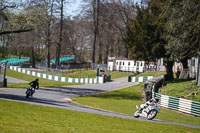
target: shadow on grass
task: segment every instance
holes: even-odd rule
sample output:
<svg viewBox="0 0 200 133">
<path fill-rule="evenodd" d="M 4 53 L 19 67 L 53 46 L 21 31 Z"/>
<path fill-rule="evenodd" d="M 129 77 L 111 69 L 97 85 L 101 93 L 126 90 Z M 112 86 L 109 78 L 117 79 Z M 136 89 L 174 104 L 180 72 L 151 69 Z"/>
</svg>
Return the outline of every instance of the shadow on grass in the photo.
<svg viewBox="0 0 200 133">
<path fill-rule="evenodd" d="M 103 93 L 96 95 L 91 96 L 93 97 L 100 98 L 115 99 L 119 99 L 134 100 L 140 100 L 141 96 L 141 95 L 142 94 L 133 92 L 125 91 L 114 91 L 116 92 Z"/>
<path fill-rule="evenodd" d="M 41 90 L 45 92 L 46 94 L 50 93 L 55 92 L 59 93 L 60 95 L 73 96 L 71 97 L 84 96 L 93 95 L 104 92 L 106 91 L 95 89 L 89 89 L 83 88 L 85 89 L 81 88 L 69 87 L 46 87 L 42 88 L 42 87 L 38 90 Z"/>
<path fill-rule="evenodd" d="M 179 83 L 189 81 L 196 80 L 193 78 L 189 78 L 191 79 L 175 79 L 172 81 L 167 81 L 167 83 Z"/>
</svg>

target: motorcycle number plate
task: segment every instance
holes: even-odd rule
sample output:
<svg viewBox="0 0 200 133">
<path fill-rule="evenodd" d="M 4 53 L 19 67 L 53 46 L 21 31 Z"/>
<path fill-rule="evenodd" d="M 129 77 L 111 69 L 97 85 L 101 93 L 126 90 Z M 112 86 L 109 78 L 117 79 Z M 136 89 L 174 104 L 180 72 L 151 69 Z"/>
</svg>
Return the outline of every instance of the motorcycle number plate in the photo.
<svg viewBox="0 0 200 133">
<path fill-rule="evenodd" d="M 148 107 L 145 111 L 148 115 L 149 111 L 151 111 L 151 107 L 149 105 Z"/>
</svg>

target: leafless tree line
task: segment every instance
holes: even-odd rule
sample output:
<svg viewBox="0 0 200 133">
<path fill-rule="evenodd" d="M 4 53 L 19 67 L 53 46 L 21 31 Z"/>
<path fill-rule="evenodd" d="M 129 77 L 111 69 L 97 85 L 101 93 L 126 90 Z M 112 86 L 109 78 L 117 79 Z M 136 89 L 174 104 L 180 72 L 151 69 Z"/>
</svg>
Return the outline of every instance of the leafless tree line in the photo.
<svg viewBox="0 0 200 133">
<path fill-rule="evenodd" d="M 65 55 L 74 55 L 78 61 L 106 64 L 109 57 L 129 57 L 128 53 L 128 49 L 126 45 L 123 41 L 127 23 L 136 16 L 134 2 L 133 0 L 84 0 L 81 13 L 75 16 L 71 16 L 67 17 L 64 11 L 67 10 L 64 5 L 70 0 L 30 0 L 26 1 L 26 5 L 20 13 L 14 13 L 12 8 L 9 14 L 8 19 L 4 19 L 2 14 L 9 11 L 2 6 L 0 11 L 1 23 L 2 28 L 0 33 L 12 30 L 14 32 L 17 26 L 26 26 L 19 30 L 29 30 L 29 32 L 20 32 L 16 34 L 10 34 L 0 35 L 1 41 L 0 49 L 1 51 L 1 56 L 5 56 L 6 54 L 25 56 L 30 56 L 32 61 L 32 66 L 35 67 L 35 61 L 43 60 L 47 60 L 49 68 L 50 66 L 50 59 L 56 59 L 56 66 L 60 66 L 59 58 Z M 5 29 L 4 24 L 7 26 L 13 25 L 13 28 Z M 2 5 L 6 3 L 2 1 Z M 14 20 L 18 18 L 18 21 Z"/>
</svg>

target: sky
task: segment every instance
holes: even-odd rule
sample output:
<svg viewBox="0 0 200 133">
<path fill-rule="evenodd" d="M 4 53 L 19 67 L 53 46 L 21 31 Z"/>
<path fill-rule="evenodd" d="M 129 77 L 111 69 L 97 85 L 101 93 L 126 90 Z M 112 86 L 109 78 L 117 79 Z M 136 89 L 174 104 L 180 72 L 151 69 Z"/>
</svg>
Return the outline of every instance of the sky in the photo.
<svg viewBox="0 0 200 133">
<path fill-rule="evenodd" d="M 81 9 L 80 8 L 82 7 L 80 7 L 82 3 L 82 0 L 72 0 L 73 3 L 69 4 L 66 6 L 67 10 L 67 16 L 74 16 L 78 14 L 79 14 Z M 142 0 L 133 0 L 136 2 L 140 2 Z"/>
<path fill-rule="evenodd" d="M 67 12 L 66 10 L 68 16 L 75 16 L 75 15 L 79 14 L 81 9 L 80 10 L 81 6 L 80 8 L 82 1 L 83 0 L 75 0 L 71 3 L 66 5 L 67 10 L 66 8 Z"/>
</svg>

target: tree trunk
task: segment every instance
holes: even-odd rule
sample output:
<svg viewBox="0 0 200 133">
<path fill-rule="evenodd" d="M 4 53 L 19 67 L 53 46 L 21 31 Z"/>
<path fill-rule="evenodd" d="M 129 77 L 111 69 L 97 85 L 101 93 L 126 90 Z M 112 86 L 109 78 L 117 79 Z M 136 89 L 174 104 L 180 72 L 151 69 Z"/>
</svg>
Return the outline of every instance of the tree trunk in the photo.
<svg viewBox="0 0 200 133">
<path fill-rule="evenodd" d="M 60 17 L 61 15 L 60 22 L 60 27 L 59 42 L 57 43 L 56 54 L 56 68 L 60 66 L 60 60 L 59 62 L 61 50 L 62 38 L 63 24 L 63 10 L 64 0 L 61 0 L 61 6 L 60 10 L 61 12 Z"/>
<path fill-rule="evenodd" d="M 99 46 L 99 55 L 98 64 L 102 64 L 103 52 L 102 54 L 103 50 L 102 43 L 100 41 Z"/>
<path fill-rule="evenodd" d="M 197 73 L 196 79 L 197 83 L 197 86 L 200 86 L 200 53 L 198 53 L 198 66 L 197 70 L 198 68 Z"/>
<path fill-rule="evenodd" d="M 35 54 L 34 47 L 31 47 L 31 51 L 32 55 L 31 58 L 32 56 L 32 68 L 35 68 Z"/>
<path fill-rule="evenodd" d="M 51 25 L 53 14 L 54 0 L 52 0 L 51 2 L 50 13 L 50 17 L 48 14 L 48 8 L 47 10 L 47 14 L 45 15 L 49 16 L 48 24 L 47 31 L 47 65 L 49 69 L 50 67 L 50 62 L 51 64 L 50 56 L 51 58 L 50 53 L 51 41 L 50 36 L 51 38 Z"/>
<path fill-rule="evenodd" d="M 50 68 L 50 48 L 51 44 L 50 35 L 51 34 L 50 31 L 50 21 L 48 24 L 47 35 L 47 39 L 46 43 L 47 47 L 47 67 Z"/>
<path fill-rule="evenodd" d="M 188 69 L 188 58 L 183 58 L 185 59 L 181 60 L 181 62 L 183 65 L 183 69 Z"/>
<path fill-rule="evenodd" d="M 99 21 L 99 8 L 100 0 L 94 0 L 93 7 L 93 14 L 94 28 L 94 39 L 93 43 L 92 58 L 92 63 L 95 63 L 95 59 L 96 47 L 96 43 L 98 31 Z"/>
<path fill-rule="evenodd" d="M 60 59 L 61 45 L 59 42 L 56 47 L 56 65 L 55 63 L 56 67 L 57 69 L 60 65 L 60 60 L 58 59 Z"/>
<path fill-rule="evenodd" d="M 173 71 L 172 69 L 173 67 L 174 62 L 172 61 L 167 61 L 167 67 L 166 65 L 167 69 L 167 79 L 170 81 L 174 80 Z"/>
<path fill-rule="evenodd" d="M 120 40 L 118 37 L 117 44 L 117 49 L 118 47 L 117 52 L 118 57 L 121 57 L 122 47 L 121 49 Z"/>
<path fill-rule="evenodd" d="M 128 52 L 128 47 L 126 43 L 125 45 L 125 58 L 129 59 L 128 58 L 129 54 L 128 55 L 129 50 Z"/>
<path fill-rule="evenodd" d="M 49 69 L 50 67 L 50 45 L 48 45 L 47 48 L 47 63 Z"/>
<path fill-rule="evenodd" d="M 104 55 L 104 64 L 107 64 L 109 52 L 109 45 L 107 45 L 106 49 L 106 53 Z"/>
<path fill-rule="evenodd" d="M 115 45 L 111 43 L 109 44 L 110 46 L 110 56 L 113 57 L 114 55 L 114 50 L 113 45 Z M 113 40 L 113 42 L 114 42 L 114 41 Z M 119 56 L 118 55 L 118 57 L 119 57 Z"/>
</svg>

